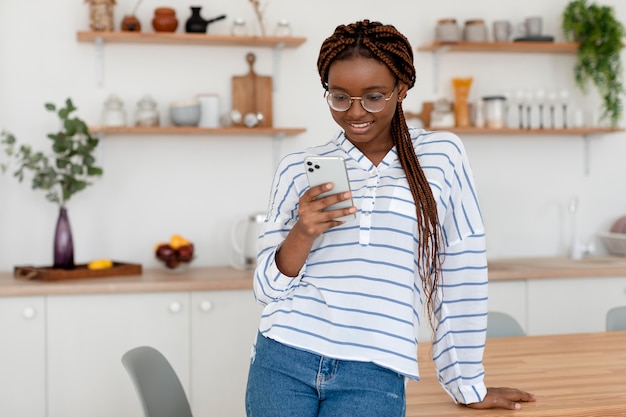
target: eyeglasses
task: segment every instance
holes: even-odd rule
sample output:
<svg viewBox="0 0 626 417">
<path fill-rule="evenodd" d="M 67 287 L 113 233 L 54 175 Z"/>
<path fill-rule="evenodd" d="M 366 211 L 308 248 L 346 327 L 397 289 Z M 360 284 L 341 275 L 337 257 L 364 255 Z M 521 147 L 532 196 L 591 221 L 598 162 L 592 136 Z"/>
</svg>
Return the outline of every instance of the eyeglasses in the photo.
<svg viewBox="0 0 626 417">
<path fill-rule="evenodd" d="M 377 92 L 368 93 L 360 97 L 353 97 L 344 93 L 331 93 L 326 91 L 325 95 L 327 103 L 332 110 L 343 112 L 349 110 L 354 100 L 359 100 L 363 109 L 370 113 L 374 113 L 381 112 L 385 107 L 387 103 L 392 97 L 396 90 L 397 84 L 395 85 L 389 97 L 385 97 L 384 94 Z"/>
</svg>

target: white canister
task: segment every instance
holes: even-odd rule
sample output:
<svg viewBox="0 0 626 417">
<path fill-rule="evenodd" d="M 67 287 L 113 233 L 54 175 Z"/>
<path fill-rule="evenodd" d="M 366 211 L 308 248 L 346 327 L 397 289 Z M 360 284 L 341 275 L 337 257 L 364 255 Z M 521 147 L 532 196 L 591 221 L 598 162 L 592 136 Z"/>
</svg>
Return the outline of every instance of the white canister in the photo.
<svg viewBox="0 0 626 417">
<path fill-rule="evenodd" d="M 217 94 L 205 94 L 197 96 L 200 102 L 201 108 L 201 113 L 200 120 L 198 126 L 202 128 L 214 128 L 219 127 L 219 118 L 220 120 L 219 111 L 219 98 Z"/>
<path fill-rule="evenodd" d="M 463 33 L 465 40 L 471 42 L 485 42 L 487 39 L 487 29 L 484 20 L 480 19 L 475 19 L 466 21 Z"/>
<path fill-rule="evenodd" d="M 460 29 L 457 23 L 456 19 L 449 18 L 447 19 L 442 19 L 438 20 L 435 30 L 435 39 L 440 42 L 456 42 L 460 40 Z"/>
</svg>

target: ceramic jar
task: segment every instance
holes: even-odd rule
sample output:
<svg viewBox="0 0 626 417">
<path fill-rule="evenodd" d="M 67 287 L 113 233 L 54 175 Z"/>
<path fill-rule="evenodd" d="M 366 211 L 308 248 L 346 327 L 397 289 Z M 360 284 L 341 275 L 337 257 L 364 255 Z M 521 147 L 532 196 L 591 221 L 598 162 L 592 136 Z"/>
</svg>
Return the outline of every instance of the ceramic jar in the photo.
<svg viewBox="0 0 626 417">
<path fill-rule="evenodd" d="M 137 108 L 135 118 L 135 124 L 138 126 L 159 126 L 159 114 L 157 108 L 157 103 L 153 100 L 151 96 L 145 95 L 137 104 Z"/>
<path fill-rule="evenodd" d="M 487 42 L 487 29 L 484 20 L 480 19 L 466 21 L 464 29 L 464 40 L 471 42 Z"/>
<path fill-rule="evenodd" d="M 292 35 L 292 30 L 289 21 L 285 20 L 286 19 L 283 19 L 279 20 L 276 27 L 274 31 L 274 36 L 279 37 L 288 37 Z"/>
<path fill-rule="evenodd" d="M 152 22 L 153 29 L 157 32 L 174 32 L 178 25 L 178 20 L 176 17 L 174 9 L 166 7 L 160 7 L 155 9 L 154 16 Z"/>
<path fill-rule="evenodd" d="M 456 42 L 460 40 L 460 30 L 458 25 L 456 19 L 448 18 L 450 19 L 442 19 L 438 20 L 437 25 L 435 29 L 435 37 L 436 41 L 443 42 Z"/>
<path fill-rule="evenodd" d="M 242 18 L 236 18 L 233 22 L 231 29 L 231 35 L 236 36 L 244 36 L 248 35 L 248 31 L 246 23 L 244 19 Z"/>
</svg>

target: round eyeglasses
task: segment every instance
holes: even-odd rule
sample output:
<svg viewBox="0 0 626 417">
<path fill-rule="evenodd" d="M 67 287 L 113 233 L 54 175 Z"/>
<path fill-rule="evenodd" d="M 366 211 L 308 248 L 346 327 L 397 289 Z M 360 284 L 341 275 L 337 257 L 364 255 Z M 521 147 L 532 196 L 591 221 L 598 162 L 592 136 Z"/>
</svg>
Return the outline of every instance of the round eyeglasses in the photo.
<svg viewBox="0 0 626 417">
<path fill-rule="evenodd" d="M 368 93 L 360 97 L 353 97 L 344 93 L 331 93 L 326 91 L 325 95 L 327 103 L 332 110 L 343 112 L 349 110 L 354 101 L 355 100 L 359 100 L 363 109 L 370 113 L 374 113 L 381 112 L 385 107 L 387 103 L 392 97 L 396 90 L 397 84 L 393 89 L 389 97 L 385 97 L 383 93 L 377 92 Z"/>
</svg>

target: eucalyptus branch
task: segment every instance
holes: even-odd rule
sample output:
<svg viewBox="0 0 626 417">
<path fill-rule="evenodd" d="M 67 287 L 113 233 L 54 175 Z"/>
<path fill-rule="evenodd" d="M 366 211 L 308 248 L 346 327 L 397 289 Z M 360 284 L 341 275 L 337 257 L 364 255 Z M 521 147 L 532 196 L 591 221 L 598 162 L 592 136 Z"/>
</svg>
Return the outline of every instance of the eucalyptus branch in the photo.
<svg viewBox="0 0 626 417">
<path fill-rule="evenodd" d="M 23 181 L 27 172 L 32 175 L 31 184 L 31 189 L 40 189 L 46 191 L 46 199 L 62 206 L 76 193 L 84 189 L 90 184 L 89 177 L 102 175 L 102 169 L 96 166 L 93 153 L 98 144 L 99 140 L 91 136 L 87 126 L 82 120 L 76 117 L 71 118 L 71 113 L 77 110 L 70 99 L 66 99 L 65 107 L 58 108 L 49 102 L 45 106 L 48 111 L 56 112 L 62 123 L 62 130 L 46 135 L 52 142 L 52 155 L 48 156 L 42 152 L 34 152 L 29 145 L 18 145 L 15 136 L 7 131 L 1 131 L 0 136 L 0 144 L 8 158 L 7 162 L 0 163 L 0 169 L 5 173 L 9 167 L 9 163 L 12 159 L 18 166 L 13 174 L 19 182 Z"/>
</svg>

